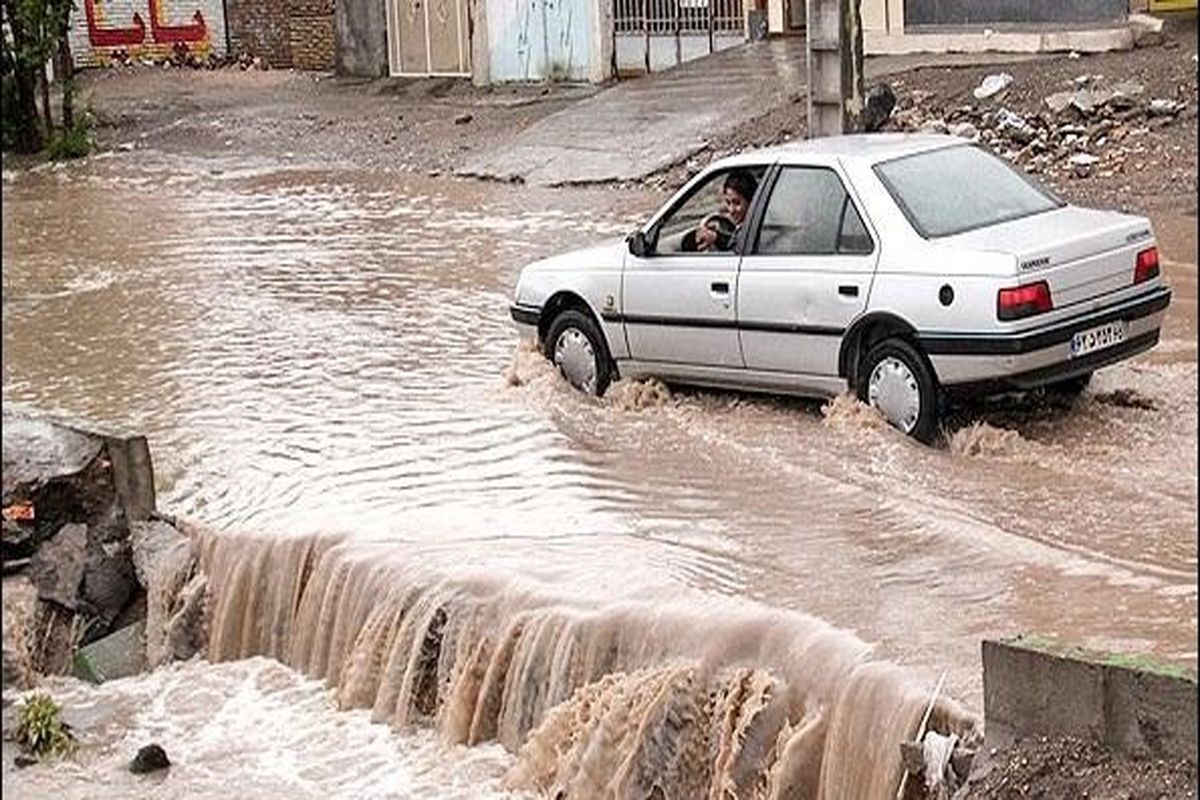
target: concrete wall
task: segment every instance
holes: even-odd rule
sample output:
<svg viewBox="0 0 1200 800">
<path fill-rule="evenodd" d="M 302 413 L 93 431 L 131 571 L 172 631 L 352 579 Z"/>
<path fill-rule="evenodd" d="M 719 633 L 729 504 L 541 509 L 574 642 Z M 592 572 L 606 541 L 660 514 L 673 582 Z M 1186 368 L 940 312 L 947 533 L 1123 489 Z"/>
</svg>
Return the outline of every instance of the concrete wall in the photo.
<svg viewBox="0 0 1200 800">
<path fill-rule="evenodd" d="M 71 19 L 70 44 L 75 63 L 80 66 L 103 66 L 114 60 L 145 59 L 162 60 L 185 48 L 188 53 L 204 59 L 212 55 L 223 57 L 227 54 L 226 21 L 222 0 L 78 0 Z"/>
<path fill-rule="evenodd" d="M 1197 747 L 1197 679 L 1133 666 L 1121 660 L 1039 642 L 1018 639 L 1003 642 L 985 641 L 983 645 L 985 724 L 988 739 L 995 743 L 1027 736 L 1070 736 L 1098 742 L 1119 753 L 1160 758 L 1195 758 Z"/>
<path fill-rule="evenodd" d="M 601 28 L 602 18 L 597 0 L 489 0 L 486 7 L 488 38 L 488 74 L 492 82 L 552 79 L 577 81 L 602 80 L 609 68 L 603 56 Z"/>
<path fill-rule="evenodd" d="M 645 71 L 645 37 L 641 35 L 618 35 L 616 40 L 618 67 L 622 73 L 636 73 Z M 675 36 L 650 36 L 651 70 L 655 72 L 676 66 L 677 50 Z M 709 55 L 707 34 L 701 35 L 681 35 L 680 48 L 683 63 Z M 745 43 L 745 37 L 739 34 L 714 35 L 713 47 L 715 52 Z"/>
<path fill-rule="evenodd" d="M 335 69 L 339 74 L 366 77 L 380 77 L 388 75 L 387 27 L 386 10 L 383 0 L 340 0 L 336 3 L 335 16 Z"/>
<path fill-rule="evenodd" d="M 1060 23 L 1069 24 L 1123 21 L 1128 12 L 1128 0 L 905 0 L 905 21 L 907 25 L 975 25 L 991 23 Z"/>
</svg>

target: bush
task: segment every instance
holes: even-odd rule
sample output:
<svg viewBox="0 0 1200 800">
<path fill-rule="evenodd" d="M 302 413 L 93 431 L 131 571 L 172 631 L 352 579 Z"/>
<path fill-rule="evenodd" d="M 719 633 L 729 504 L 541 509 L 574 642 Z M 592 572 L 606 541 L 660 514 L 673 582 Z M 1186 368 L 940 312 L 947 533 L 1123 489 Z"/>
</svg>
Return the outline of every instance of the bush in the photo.
<svg viewBox="0 0 1200 800">
<path fill-rule="evenodd" d="M 21 706 L 18 713 L 17 740 L 37 756 L 48 754 L 62 755 L 71 751 L 75 745 L 66 727 L 59 718 L 60 708 L 49 695 L 39 692 L 29 696 Z"/>
<path fill-rule="evenodd" d="M 50 160 L 59 161 L 86 157 L 92 149 L 92 121 L 89 114 L 80 114 L 72 126 L 55 132 L 46 148 L 45 154 Z"/>
</svg>

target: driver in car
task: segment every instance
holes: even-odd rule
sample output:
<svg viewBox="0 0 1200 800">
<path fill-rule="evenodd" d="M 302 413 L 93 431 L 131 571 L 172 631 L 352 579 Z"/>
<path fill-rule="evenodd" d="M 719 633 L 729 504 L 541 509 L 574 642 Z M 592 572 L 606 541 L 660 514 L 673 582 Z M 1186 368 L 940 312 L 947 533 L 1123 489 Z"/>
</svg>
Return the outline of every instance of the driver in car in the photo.
<svg viewBox="0 0 1200 800">
<path fill-rule="evenodd" d="M 725 179 L 721 195 L 722 210 L 705 218 L 697 228 L 685 237 L 681 247 L 686 251 L 728 251 L 732 249 L 738 233 L 744 221 L 752 199 L 757 189 L 757 180 L 748 170 L 740 169 L 731 171 Z"/>
</svg>

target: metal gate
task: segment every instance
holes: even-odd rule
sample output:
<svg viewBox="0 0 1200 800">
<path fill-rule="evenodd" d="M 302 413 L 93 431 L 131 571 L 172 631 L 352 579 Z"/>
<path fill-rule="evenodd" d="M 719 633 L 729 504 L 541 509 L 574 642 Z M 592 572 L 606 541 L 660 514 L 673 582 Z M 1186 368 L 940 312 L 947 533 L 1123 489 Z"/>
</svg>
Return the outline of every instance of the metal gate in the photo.
<svg viewBox="0 0 1200 800">
<path fill-rule="evenodd" d="M 652 71 L 652 42 L 667 43 L 673 42 L 675 65 L 685 61 L 685 50 L 695 51 L 697 46 L 708 54 L 715 52 L 717 38 L 744 37 L 746 28 L 742 0 L 614 0 L 614 54 L 618 51 L 621 41 L 641 40 L 644 48 L 644 67 L 647 72 Z"/>
<path fill-rule="evenodd" d="M 470 75 L 467 0 L 387 0 L 389 72 L 393 76 L 437 76 L 458 77 Z"/>
</svg>

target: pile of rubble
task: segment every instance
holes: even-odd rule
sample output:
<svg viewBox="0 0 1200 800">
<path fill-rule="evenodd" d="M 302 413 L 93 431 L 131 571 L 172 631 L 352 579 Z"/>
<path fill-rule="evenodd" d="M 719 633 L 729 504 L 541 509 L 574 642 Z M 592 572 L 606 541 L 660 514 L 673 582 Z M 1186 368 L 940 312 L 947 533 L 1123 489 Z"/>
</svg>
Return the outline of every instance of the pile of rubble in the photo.
<svg viewBox="0 0 1200 800">
<path fill-rule="evenodd" d="M 149 68 L 205 70 L 209 71 L 222 70 L 268 70 L 269 66 L 263 58 L 244 53 L 234 56 L 221 57 L 212 52 L 203 57 L 190 51 L 185 45 L 174 49 L 170 56 L 157 58 L 145 56 L 133 59 L 127 51 L 117 50 L 112 52 L 106 65 L 110 68 L 126 69 L 127 70 Z"/>
<path fill-rule="evenodd" d="M 1133 80 L 1109 81 L 1103 75 L 1085 74 L 1076 77 L 1069 86 L 1044 98 L 1039 109 L 1018 114 L 1004 102 L 1014 79 L 1005 73 L 987 76 L 973 93 L 975 101 L 950 108 L 938 107 L 931 93 L 919 90 L 899 94 L 901 100 L 887 125 L 890 130 L 947 133 L 978 142 L 1029 172 L 1056 178 L 1110 177 L 1136 167 L 1137 158 L 1152 151 L 1146 137 L 1152 131 L 1196 116 L 1196 107 L 1181 100 L 1149 96 L 1142 84 Z"/>
<path fill-rule="evenodd" d="M 36 674 L 73 674 L 96 681 L 133 674 L 171 660 L 190 658 L 203 644 L 203 607 L 207 586 L 192 537 L 156 512 L 152 470 L 146 438 L 99 434 L 6 406 L 3 417 L 3 532 L 0 549 L 6 596 L 16 580 L 29 583 L 34 607 L 20 610 L 25 630 L 9 632 L 7 619 L 3 656 L 6 687 L 14 681 L 20 689 L 32 676 L 18 665 L 28 665 Z"/>
</svg>

